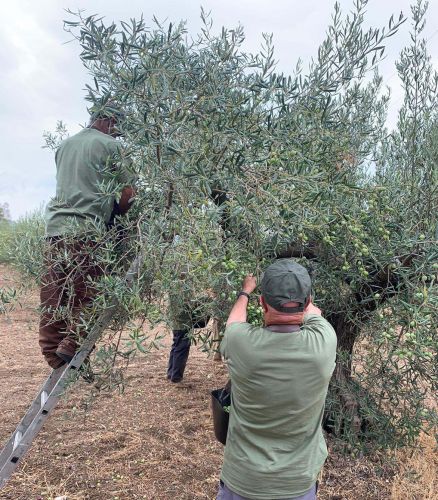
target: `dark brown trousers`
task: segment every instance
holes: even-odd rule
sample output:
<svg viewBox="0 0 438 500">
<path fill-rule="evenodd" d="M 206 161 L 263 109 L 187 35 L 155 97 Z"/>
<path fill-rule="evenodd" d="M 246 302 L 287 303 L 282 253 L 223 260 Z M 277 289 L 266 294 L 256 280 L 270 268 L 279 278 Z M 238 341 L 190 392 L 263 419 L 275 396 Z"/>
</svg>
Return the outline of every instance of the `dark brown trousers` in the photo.
<svg viewBox="0 0 438 500">
<path fill-rule="evenodd" d="M 96 243 L 78 240 L 74 241 L 65 241 L 59 237 L 47 238 L 47 246 L 45 254 L 45 273 L 42 279 L 40 296 L 41 302 L 41 310 L 39 334 L 39 342 L 42 353 L 49 365 L 53 368 L 59 368 L 64 362 L 55 353 L 59 352 L 71 356 L 75 354 L 80 338 L 84 338 L 87 333 L 81 325 L 87 308 L 93 302 L 96 292 L 92 282 L 102 274 L 101 268 L 96 264 Z"/>
</svg>

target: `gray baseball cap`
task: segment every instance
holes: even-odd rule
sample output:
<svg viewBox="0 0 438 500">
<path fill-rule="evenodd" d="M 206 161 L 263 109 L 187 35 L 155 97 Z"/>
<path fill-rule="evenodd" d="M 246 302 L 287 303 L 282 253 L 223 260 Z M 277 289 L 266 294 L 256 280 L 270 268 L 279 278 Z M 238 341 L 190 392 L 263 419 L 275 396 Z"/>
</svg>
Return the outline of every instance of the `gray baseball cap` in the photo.
<svg viewBox="0 0 438 500">
<path fill-rule="evenodd" d="M 267 304 L 280 312 L 291 313 L 302 312 L 311 293 L 311 280 L 308 271 L 302 266 L 296 262 L 290 259 L 278 259 L 265 270 L 261 284 L 261 293 Z M 286 307 L 283 305 L 289 302 L 297 302 L 301 305 L 297 307 Z"/>
</svg>

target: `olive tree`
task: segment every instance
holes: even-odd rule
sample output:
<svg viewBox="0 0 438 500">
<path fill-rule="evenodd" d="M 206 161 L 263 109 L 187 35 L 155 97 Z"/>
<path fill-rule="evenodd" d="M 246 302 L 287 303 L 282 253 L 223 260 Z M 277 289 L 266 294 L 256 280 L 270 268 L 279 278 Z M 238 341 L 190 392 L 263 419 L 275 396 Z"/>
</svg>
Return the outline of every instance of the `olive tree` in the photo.
<svg viewBox="0 0 438 500">
<path fill-rule="evenodd" d="M 436 169 L 436 78 L 420 37 L 425 9 L 421 2 L 413 8 L 413 45 L 403 51 L 397 68 L 407 93 L 396 131 L 389 135 L 385 128 L 388 97 L 377 70 L 388 38 L 395 35 L 404 17 L 391 18 L 385 28 L 364 29 L 366 0 L 356 0 L 353 12 L 344 17 L 337 4 L 325 39 L 306 72 L 299 64 L 290 75 L 277 72 L 271 36 L 264 36 L 259 53 L 253 54 L 243 51 L 244 28 L 215 30 L 209 16 L 202 12 L 203 27 L 194 38 L 188 34 L 184 23 L 162 25 L 156 18 L 150 28 L 143 19 L 107 24 L 100 18 L 73 12 L 65 27 L 82 48 L 81 58 L 90 75 L 87 97 L 91 107 L 122 105 L 127 117 L 122 126 L 124 148 L 117 161 L 137 175 L 137 196 L 133 209 L 117 222 L 118 231 L 97 235 L 105 242 L 100 257 L 108 271 L 96 285 L 101 290 L 89 322 L 116 296 L 120 313 L 107 343 L 96 352 L 96 363 L 134 355 L 152 345 L 141 327 L 168 320 L 168 295 L 223 324 L 244 274 L 250 271 L 259 275 L 270 261 L 279 257 L 295 257 L 312 272 L 314 300 L 337 331 L 339 355 L 327 402 L 325 427 L 357 443 L 369 441 L 384 445 L 411 441 L 435 417 L 426 394 L 436 386 L 436 339 L 433 325 L 436 318 Z M 140 252 L 144 260 L 135 283 L 126 288 L 122 277 L 130 261 Z M 192 331 L 192 340 L 206 349 L 217 346 L 210 330 Z M 112 175 L 101 188 L 102 196 L 117 195 L 122 187 Z M 249 321 L 260 324 L 261 312 L 255 299 L 249 304 Z M 128 325 L 130 332 L 127 345 L 114 332 Z M 56 137 L 48 134 L 49 145 L 56 146 Z"/>
</svg>

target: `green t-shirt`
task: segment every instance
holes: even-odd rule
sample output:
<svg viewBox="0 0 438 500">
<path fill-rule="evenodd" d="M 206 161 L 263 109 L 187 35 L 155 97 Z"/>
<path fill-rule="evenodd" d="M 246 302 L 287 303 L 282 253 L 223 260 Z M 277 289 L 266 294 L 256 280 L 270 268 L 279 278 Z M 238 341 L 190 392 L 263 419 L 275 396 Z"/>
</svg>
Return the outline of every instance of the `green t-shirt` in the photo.
<svg viewBox="0 0 438 500">
<path fill-rule="evenodd" d="M 327 456 L 327 450 L 321 426 L 327 389 L 335 364 L 337 337 L 331 325 L 320 316 L 309 313 L 299 331 L 285 333 L 275 332 L 245 323 L 233 323 L 227 327 L 221 345 L 221 351 L 227 362 L 232 385 L 232 399 L 228 433 L 221 478 L 230 489 L 241 496 L 257 500 L 285 499 L 302 495 L 310 489 L 315 482 Z"/>
<path fill-rule="evenodd" d="M 48 204 L 45 215 L 47 236 L 57 236 L 72 231 L 78 231 L 88 223 L 107 223 L 110 218 L 114 204 L 114 196 L 108 195 L 102 196 L 101 185 L 108 180 L 114 157 L 119 152 L 119 142 L 111 136 L 92 128 L 85 128 L 78 133 L 62 142 L 55 157 L 57 171 L 56 180 L 56 196 Z M 119 171 L 117 181 L 126 185 L 130 183 L 127 174 Z"/>
</svg>

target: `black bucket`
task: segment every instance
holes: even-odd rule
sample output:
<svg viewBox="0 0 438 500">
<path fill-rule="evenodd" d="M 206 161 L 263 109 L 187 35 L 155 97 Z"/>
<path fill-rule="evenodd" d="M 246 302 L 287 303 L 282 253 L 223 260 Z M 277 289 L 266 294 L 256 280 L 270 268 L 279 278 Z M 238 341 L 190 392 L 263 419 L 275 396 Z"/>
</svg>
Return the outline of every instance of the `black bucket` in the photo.
<svg viewBox="0 0 438 500">
<path fill-rule="evenodd" d="M 221 443 L 225 446 L 226 442 L 229 422 L 229 412 L 224 409 L 224 407 L 230 407 L 231 403 L 231 395 L 228 384 L 224 388 L 216 389 L 211 392 L 213 421 L 215 437 Z"/>
</svg>

